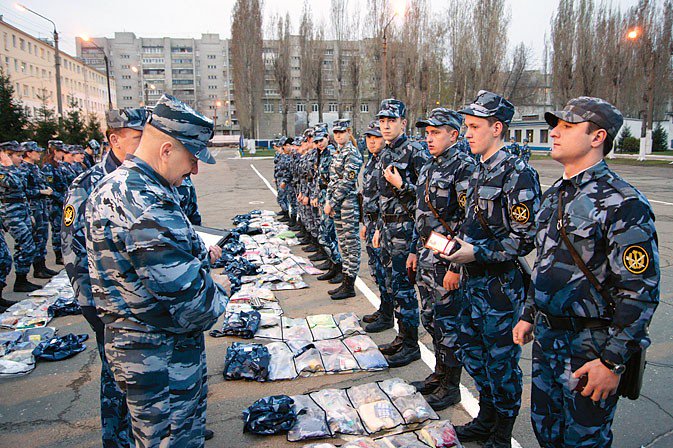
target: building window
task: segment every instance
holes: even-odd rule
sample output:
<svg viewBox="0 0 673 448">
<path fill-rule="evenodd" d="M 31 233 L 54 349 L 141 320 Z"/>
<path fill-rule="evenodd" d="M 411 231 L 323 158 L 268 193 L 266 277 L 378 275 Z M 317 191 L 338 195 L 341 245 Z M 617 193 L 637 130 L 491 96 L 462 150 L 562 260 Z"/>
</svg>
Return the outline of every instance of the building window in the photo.
<svg viewBox="0 0 673 448">
<path fill-rule="evenodd" d="M 164 64 L 164 58 L 143 58 L 142 61 L 143 64 Z"/>
<path fill-rule="evenodd" d="M 122 90 L 131 90 L 132 88 L 132 87 L 128 85 L 124 85 L 123 87 L 122 85 Z"/>
<path fill-rule="evenodd" d="M 526 138 L 528 139 L 529 143 L 533 143 L 534 139 L 534 130 L 530 129 L 528 130 L 526 130 Z"/>
<path fill-rule="evenodd" d="M 522 132 L 519 128 L 519 130 L 515 130 L 514 135 L 515 141 L 517 142 L 521 142 L 522 137 Z"/>
<path fill-rule="evenodd" d="M 126 54 L 122 54 L 121 57 L 121 59 L 130 59 L 130 55 Z"/>
<path fill-rule="evenodd" d="M 329 112 L 338 112 L 338 105 L 335 103 L 330 103 L 328 107 L 329 107 Z"/>
<path fill-rule="evenodd" d="M 212 80 L 216 80 L 217 79 L 217 75 L 208 75 L 208 79 Z"/>
<path fill-rule="evenodd" d="M 368 113 L 369 111 L 369 105 L 366 103 L 361 103 L 360 106 L 360 112 L 363 113 Z"/>
<path fill-rule="evenodd" d="M 313 103 L 311 108 L 312 112 L 319 112 L 319 105 L 317 103 Z"/>
<path fill-rule="evenodd" d="M 210 90 L 216 90 L 217 88 L 217 86 L 215 85 L 209 85 L 208 88 Z"/>
<path fill-rule="evenodd" d="M 124 69 L 130 69 L 130 65 L 122 65 L 121 68 Z"/>
<path fill-rule="evenodd" d="M 212 60 L 216 59 L 216 55 L 212 54 L 208 54 L 207 57 L 207 59 L 211 59 Z"/>
<path fill-rule="evenodd" d="M 131 76 L 129 75 L 122 75 L 122 79 L 131 79 Z"/>
<path fill-rule="evenodd" d="M 352 112 L 352 104 L 346 104 L 344 107 L 344 111 L 347 112 Z"/>
<path fill-rule="evenodd" d="M 123 96 L 123 98 L 122 96 L 123 100 L 131 100 L 133 99 L 132 96 Z"/>
<path fill-rule="evenodd" d="M 207 65 L 207 68 L 210 69 L 215 69 L 217 68 L 216 65 Z"/>
<path fill-rule="evenodd" d="M 296 106 L 296 112 L 304 112 L 306 111 L 305 104 L 301 103 L 297 103 Z"/>
<path fill-rule="evenodd" d="M 273 113 L 274 111 L 274 107 L 273 103 L 264 103 L 264 112 L 267 113 Z"/>
<path fill-rule="evenodd" d="M 543 130 L 540 130 L 540 143 L 548 143 L 548 138 L 549 130 L 545 129 L 541 129 Z"/>
</svg>

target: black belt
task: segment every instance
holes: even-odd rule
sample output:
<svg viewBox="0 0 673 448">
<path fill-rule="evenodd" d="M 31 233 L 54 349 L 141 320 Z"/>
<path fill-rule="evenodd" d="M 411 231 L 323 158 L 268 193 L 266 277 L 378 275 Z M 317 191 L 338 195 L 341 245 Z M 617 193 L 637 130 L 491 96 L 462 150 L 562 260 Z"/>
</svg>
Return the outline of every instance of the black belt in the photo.
<svg viewBox="0 0 673 448">
<path fill-rule="evenodd" d="M 5 203 L 23 203 L 27 202 L 26 199 L 22 198 L 2 198 L 1 200 L 0 198 L 0 202 Z"/>
<path fill-rule="evenodd" d="M 399 214 L 401 215 L 393 214 L 384 214 L 383 216 L 383 220 L 385 224 L 392 223 L 398 223 L 411 222 L 413 221 L 410 217 L 405 214 Z"/>
<path fill-rule="evenodd" d="M 541 322 L 545 323 L 547 327 L 553 330 L 573 331 L 576 332 L 586 329 L 595 329 L 606 328 L 610 326 L 611 322 L 607 320 L 596 318 L 572 317 L 559 317 L 551 316 L 538 310 L 536 317 L 536 322 Z"/>
<path fill-rule="evenodd" d="M 466 270 L 469 277 L 478 277 L 495 275 L 499 275 L 510 271 L 514 269 L 517 269 L 517 265 L 512 261 L 508 261 L 500 263 L 484 264 L 479 264 L 475 263 L 464 265 L 465 270 Z"/>
</svg>

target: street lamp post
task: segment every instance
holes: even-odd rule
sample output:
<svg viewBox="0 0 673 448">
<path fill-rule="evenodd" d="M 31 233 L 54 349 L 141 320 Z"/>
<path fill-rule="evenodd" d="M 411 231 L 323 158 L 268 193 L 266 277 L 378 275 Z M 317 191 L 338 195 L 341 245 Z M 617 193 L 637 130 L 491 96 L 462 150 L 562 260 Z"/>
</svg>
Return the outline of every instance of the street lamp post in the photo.
<svg viewBox="0 0 673 448">
<path fill-rule="evenodd" d="M 387 30 L 389 26 L 397 15 L 396 11 L 386 24 L 383 29 L 383 36 L 382 49 L 383 63 L 382 86 L 383 84 L 382 93 L 384 98 L 388 98 L 387 89 L 387 71 L 388 67 L 387 60 Z"/>
<path fill-rule="evenodd" d="M 15 4 L 19 10 L 32 13 L 49 22 L 53 25 L 53 31 L 55 54 L 55 69 L 56 85 L 57 107 L 59 125 L 62 125 L 63 115 L 62 95 L 61 91 L 60 60 L 60 56 L 58 44 L 59 38 L 55 23 L 48 18 L 32 10 L 21 4 Z"/>
<path fill-rule="evenodd" d="M 215 106 L 213 118 L 213 124 L 214 134 L 216 134 L 217 128 L 216 129 L 217 123 L 217 118 L 218 118 L 217 114 L 218 108 L 222 105 L 221 101 L 217 100 L 215 103 Z"/>
<path fill-rule="evenodd" d="M 102 51 L 104 59 L 106 72 L 107 88 L 108 97 L 108 101 L 109 111 L 113 108 L 111 96 L 110 78 L 109 69 L 109 60 L 105 50 L 95 43 L 94 41 L 87 37 L 82 37 L 82 40 L 93 45 L 96 48 Z"/>
</svg>

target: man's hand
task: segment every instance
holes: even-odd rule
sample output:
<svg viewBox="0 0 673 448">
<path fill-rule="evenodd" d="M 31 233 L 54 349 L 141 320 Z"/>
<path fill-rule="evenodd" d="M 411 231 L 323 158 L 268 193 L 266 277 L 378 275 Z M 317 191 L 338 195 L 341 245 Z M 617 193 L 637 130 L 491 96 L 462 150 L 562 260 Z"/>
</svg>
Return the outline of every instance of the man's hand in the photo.
<svg viewBox="0 0 673 448">
<path fill-rule="evenodd" d="M 407 269 L 411 268 L 413 271 L 417 271 L 417 255 L 412 253 L 410 253 L 407 258 L 406 263 L 406 267 Z"/>
<path fill-rule="evenodd" d="M 403 181 L 401 176 L 397 170 L 397 168 L 391 165 L 390 165 L 384 170 L 383 174 L 386 181 L 398 189 L 402 187 Z"/>
<path fill-rule="evenodd" d="M 363 241 L 366 237 L 366 235 L 367 229 L 365 225 L 362 225 L 360 229 L 360 237 Z"/>
<path fill-rule="evenodd" d="M 513 331 L 513 342 L 518 345 L 523 346 L 533 340 L 533 335 L 534 325 L 530 323 L 523 320 L 520 320 L 514 328 Z"/>
<path fill-rule="evenodd" d="M 222 253 L 222 249 L 218 246 L 210 246 L 209 248 L 209 252 L 211 264 L 213 264 L 221 257 Z"/>
<path fill-rule="evenodd" d="M 462 264 L 466 264 L 475 261 L 474 246 L 471 244 L 464 241 L 457 237 L 453 238 L 459 243 L 461 247 L 453 254 L 449 256 L 440 253 L 440 256 L 454 263 Z"/>
<path fill-rule="evenodd" d="M 286 188 L 286 184 L 285 182 L 281 182 L 280 187 L 280 189 L 284 189 Z"/>
<path fill-rule="evenodd" d="M 375 248 L 380 248 L 380 231 L 377 229 L 374 234 L 372 240 L 372 246 Z"/>
<path fill-rule="evenodd" d="M 302 199 L 301 203 L 304 205 L 308 205 L 309 203 L 309 198 L 305 196 Z"/>
<path fill-rule="evenodd" d="M 447 291 L 451 291 L 459 289 L 460 284 L 460 273 L 455 273 L 451 271 L 447 271 L 443 279 L 443 286 Z"/>
<path fill-rule="evenodd" d="M 13 163 L 11 159 L 5 152 L 1 151 L 0 152 L 0 163 L 2 166 L 6 166 L 8 167 L 13 165 Z"/>
<path fill-rule="evenodd" d="M 40 193 L 43 195 L 51 196 L 53 192 L 53 190 L 49 187 L 45 188 L 47 189 L 40 190 Z"/>
<path fill-rule="evenodd" d="M 231 283 L 228 276 L 226 275 L 211 273 L 211 275 L 214 281 L 223 287 L 228 295 L 232 294 L 231 293 Z"/>
<path fill-rule="evenodd" d="M 323 209 L 324 213 L 328 216 L 331 216 L 333 211 L 331 204 L 328 202 L 326 202 Z"/>
<path fill-rule="evenodd" d="M 317 207 L 319 206 L 318 199 L 319 198 L 315 198 L 310 201 L 312 207 Z"/>
<path fill-rule="evenodd" d="M 599 358 L 586 363 L 572 374 L 574 378 L 579 379 L 584 375 L 588 376 L 586 385 L 581 393 L 584 397 L 590 397 L 595 402 L 606 399 L 611 395 L 615 393 L 619 384 L 620 376 L 614 373 L 604 365 Z"/>
</svg>

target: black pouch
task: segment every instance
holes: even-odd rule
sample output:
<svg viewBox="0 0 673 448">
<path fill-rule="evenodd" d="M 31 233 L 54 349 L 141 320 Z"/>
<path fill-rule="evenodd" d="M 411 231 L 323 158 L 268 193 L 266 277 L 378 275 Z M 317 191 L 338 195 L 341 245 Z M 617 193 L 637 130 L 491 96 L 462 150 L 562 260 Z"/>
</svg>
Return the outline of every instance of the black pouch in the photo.
<svg viewBox="0 0 673 448">
<path fill-rule="evenodd" d="M 625 370 L 621 377 L 617 392 L 619 396 L 633 400 L 639 399 L 640 391 L 642 387 L 644 372 L 646 364 L 646 350 L 639 350 L 638 352 L 634 353 L 625 365 Z"/>
</svg>

